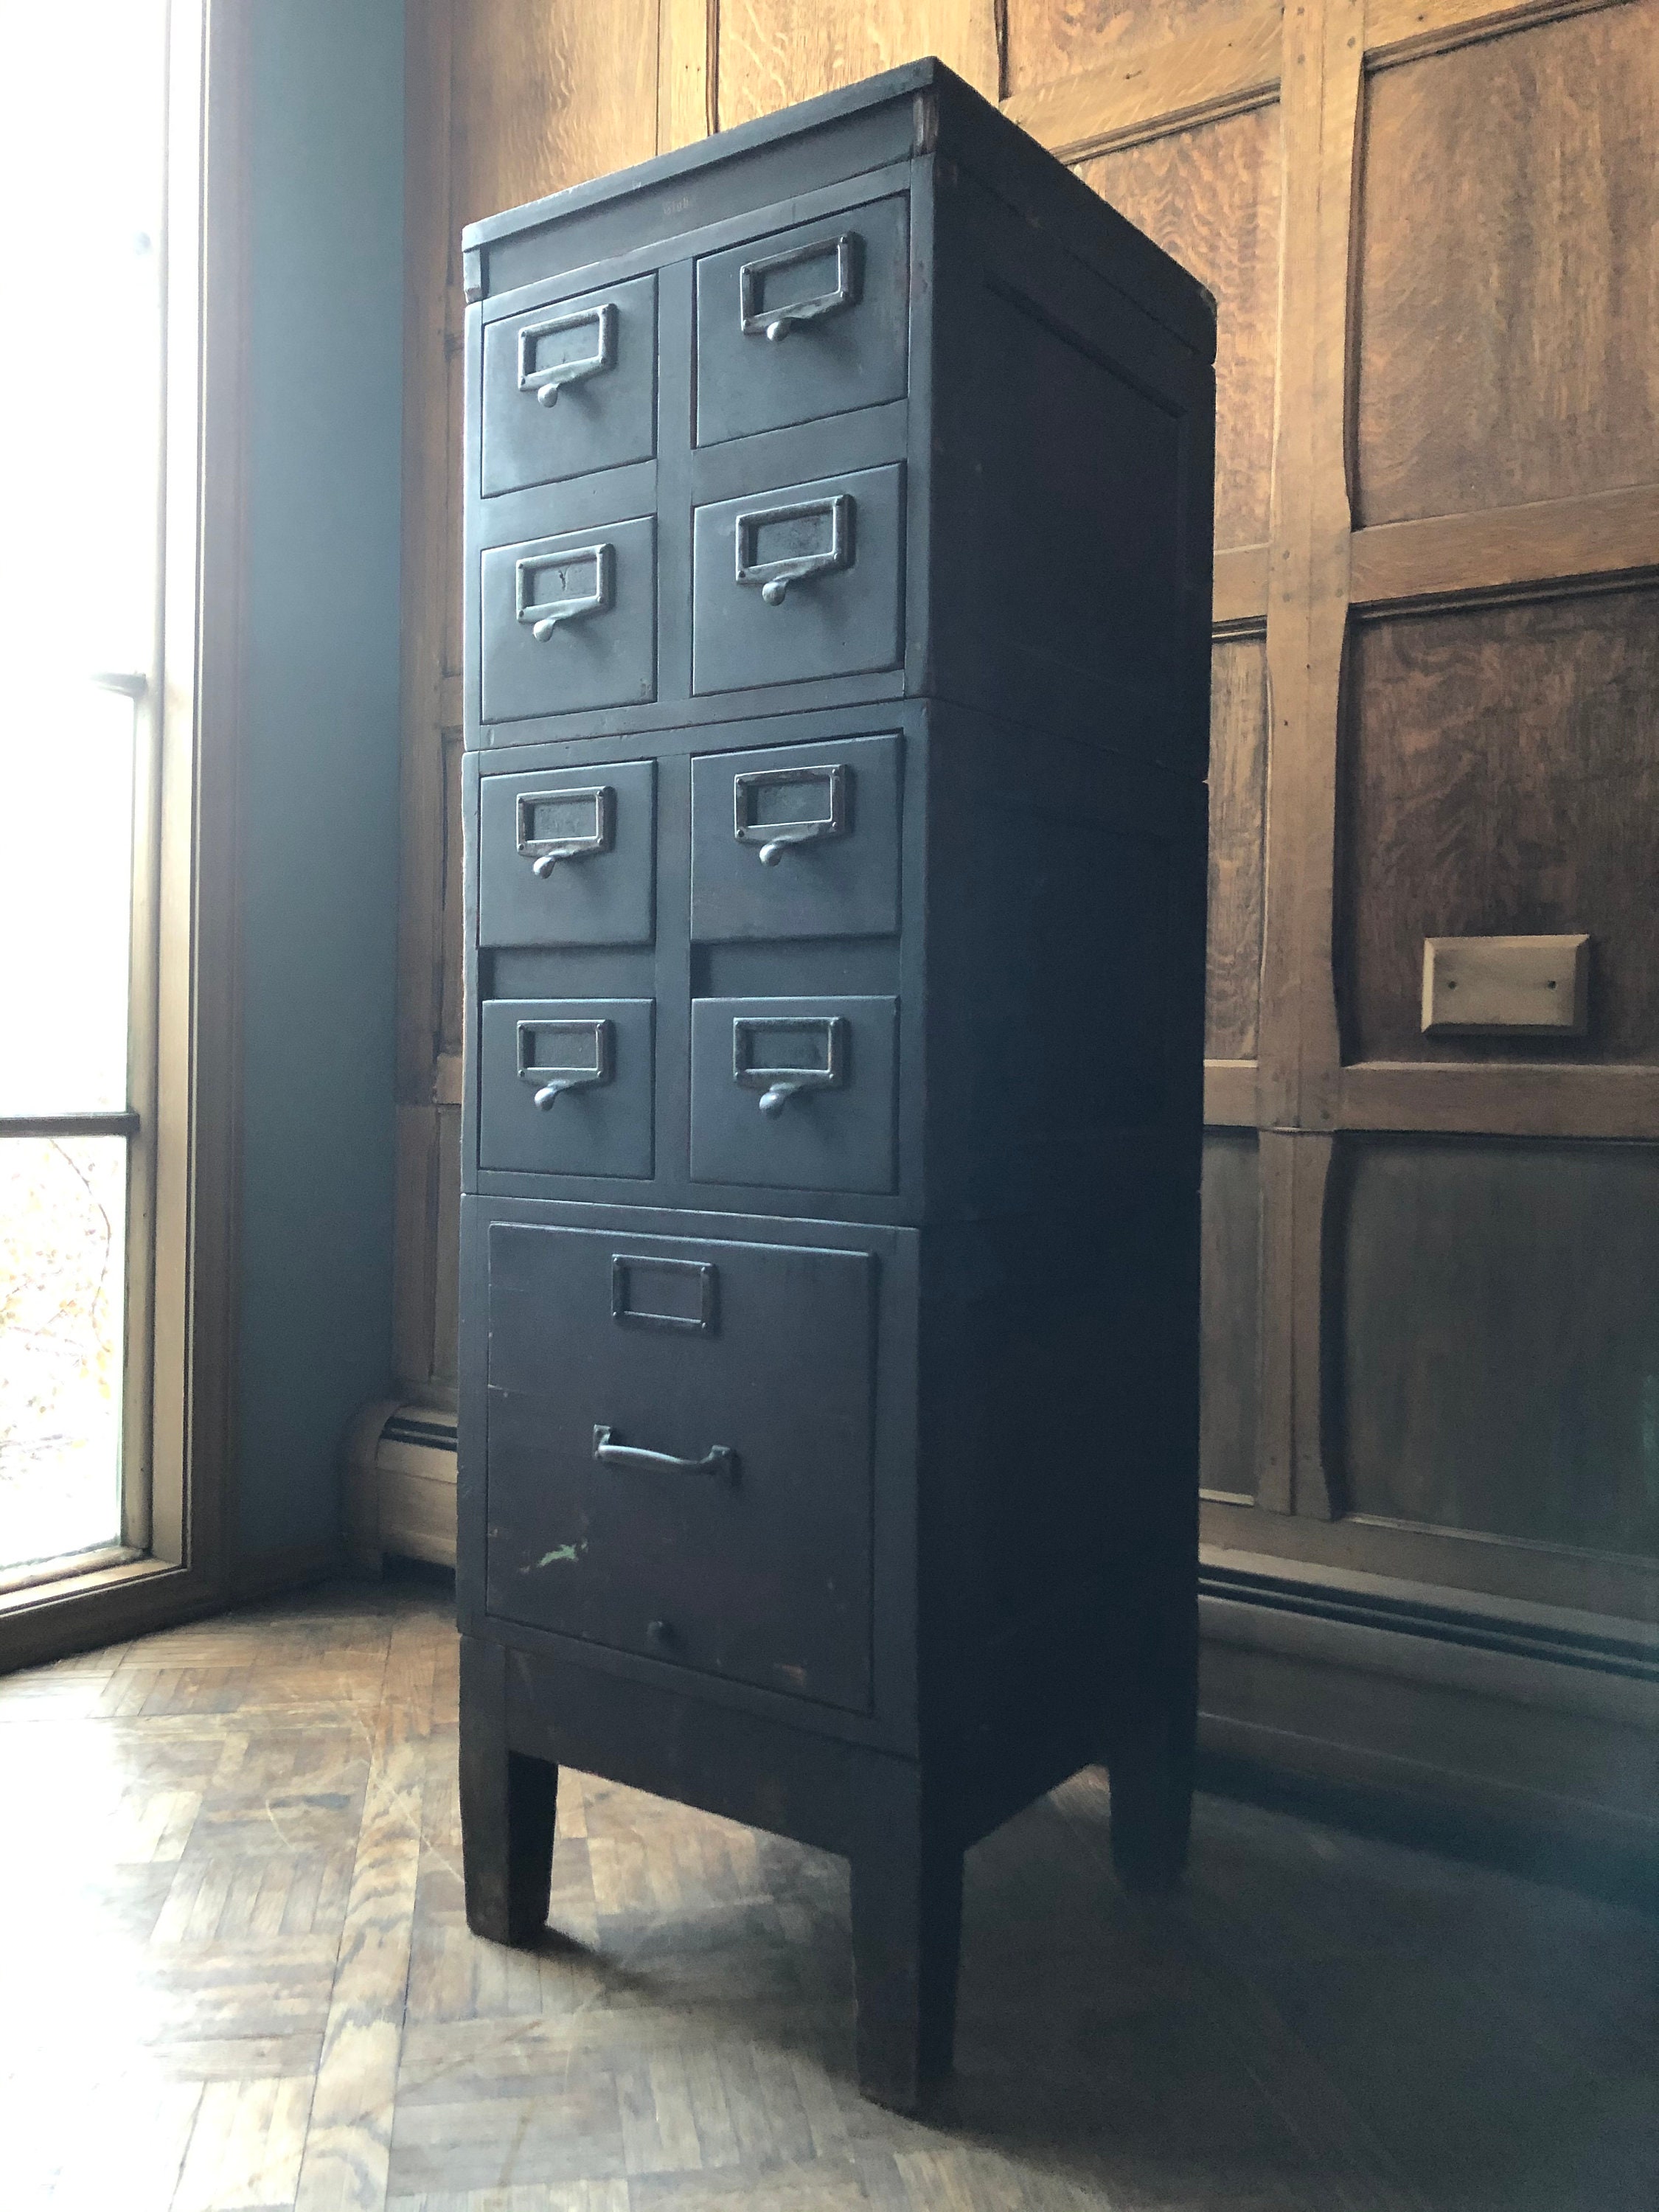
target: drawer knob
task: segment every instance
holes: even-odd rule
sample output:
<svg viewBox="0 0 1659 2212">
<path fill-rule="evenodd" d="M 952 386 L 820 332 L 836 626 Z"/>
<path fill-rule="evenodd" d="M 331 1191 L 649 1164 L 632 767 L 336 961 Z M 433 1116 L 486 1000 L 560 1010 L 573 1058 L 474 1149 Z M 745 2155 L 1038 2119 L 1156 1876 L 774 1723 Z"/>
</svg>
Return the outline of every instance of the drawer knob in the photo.
<svg viewBox="0 0 1659 2212">
<path fill-rule="evenodd" d="M 791 846 L 809 844 L 844 835 L 847 828 L 847 769 L 838 763 L 799 768 L 748 771 L 733 776 L 734 835 L 737 842 L 757 848 L 760 864 L 775 868 Z M 785 821 L 761 822 L 752 817 L 767 789 L 801 792 L 815 785 L 823 787 L 827 803 L 823 812 Z"/>
<path fill-rule="evenodd" d="M 614 1079 L 615 1048 L 613 1024 L 608 1018 L 596 1019 L 526 1019 L 517 1024 L 517 1073 L 520 1079 L 533 1085 L 532 1103 L 538 1110 L 550 1111 L 565 1092 L 611 1083 Z M 550 1060 L 544 1056 L 555 1043 L 572 1053 L 579 1040 L 588 1047 L 585 1060 Z"/>
<path fill-rule="evenodd" d="M 842 1088 L 847 1080 L 848 1022 L 842 1016 L 735 1016 L 732 1024 L 732 1076 L 737 1085 L 759 1092 L 758 1109 L 768 1119 L 775 1119 L 797 1093 Z M 816 1063 L 799 1057 L 803 1046 L 815 1048 Z M 787 1042 L 792 1048 L 788 1057 L 780 1060 L 775 1049 Z"/>
<path fill-rule="evenodd" d="M 535 1107 L 544 1111 L 550 1110 L 562 1095 L 569 1091 L 590 1085 L 605 1079 L 592 1073 L 581 1073 L 571 1076 L 557 1078 L 547 1083 L 534 1092 L 532 1102 Z"/>
<path fill-rule="evenodd" d="M 850 568 L 854 562 L 854 502 L 851 495 L 842 492 L 825 499 L 741 512 L 735 517 L 735 575 L 738 585 L 758 588 L 763 602 L 770 607 L 783 605 L 791 585 L 807 582 Z M 757 557 L 761 531 L 793 523 L 828 524 L 829 543 L 823 550 L 763 560 Z"/>
<path fill-rule="evenodd" d="M 523 327 L 519 333 L 518 386 L 520 392 L 532 394 L 541 407 L 553 408 L 563 387 L 582 382 L 611 368 L 616 362 L 617 310 L 613 302 L 607 302 Z M 591 350 L 580 356 L 541 368 L 537 365 L 538 346 L 542 340 L 592 327 L 593 335 Z"/>
<path fill-rule="evenodd" d="M 777 343 L 798 325 L 807 325 L 854 307 L 860 298 L 861 271 L 861 240 L 854 232 L 831 238 L 823 238 L 743 264 L 739 270 L 739 325 L 742 336 L 763 335 L 768 342 Z M 763 300 L 766 278 L 823 259 L 834 253 L 836 278 L 831 289 L 769 311 Z"/>
<path fill-rule="evenodd" d="M 672 1624 L 663 1619 L 649 1621 L 647 1627 L 647 1640 L 651 1646 L 660 1650 L 674 1650 L 678 1642 L 678 1638 Z"/>
<path fill-rule="evenodd" d="M 525 556 L 515 563 L 515 620 L 530 629 L 533 641 L 544 644 L 555 635 L 560 625 L 610 610 L 615 600 L 615 559 L 613 545 L 602 542 L 557 555 Z M 571 573 L 591 563 L 592 582 L 586 590 L 572 591 L 566 588 Z M 538 597 L 542 575 L 556 575 L 564 595 L 546 600 Z"/>
<path fill-rule="evenodd" d="M 615 822 L 615 793 L 611 786 L 526 791 L 518 795 L 516 848 L 530 862 L 535 878 L 545 881 L 560 862 L 595 856 L 612 849 Z M 550 834 L 539 834 L 544 826 Z"/>
</svg>

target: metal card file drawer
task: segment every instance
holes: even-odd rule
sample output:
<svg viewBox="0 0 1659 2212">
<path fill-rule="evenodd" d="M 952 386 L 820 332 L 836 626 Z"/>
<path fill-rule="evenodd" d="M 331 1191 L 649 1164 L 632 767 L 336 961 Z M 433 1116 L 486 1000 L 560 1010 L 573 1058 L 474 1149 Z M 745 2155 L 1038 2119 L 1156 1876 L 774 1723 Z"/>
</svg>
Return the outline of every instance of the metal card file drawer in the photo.
<svg viewBox="0 0 1659 2212">
<path fill-rule="evenodd" d="M 479 884 L 478 943 L 482 945 L 619 945 L 650 944 L 653 932 L 655 763 L 643 761 L 482 779 L 480 795 L 480 836 L 483 860 Z"/>
<path fill-rule="evenodd" d="M 901 194 L 756 240 L 701 260 L 697 268 L 697 439 L 706 444 L 903 398 L 907 387 L 908 278 L 908 202 Z"/>
<path fill-rule="evenodd" d="M 802 484 L 762 489 L 745 497 L 699 507 L 694 519 L 693 691 L 700 694 L 889 668 L 902 659 L 902 471 L 897 465 Z"/>
<path fill-rule="evenodd" d="M 813 1189 L 883 1192 L 894 1188 L 895 1092 L 897 1001 L 888 996 L 704 999 L 692 1002 L 690 1160 L 694 1181 Z"/>
<path fill-rule="evenodd" d="M 488 1000 L 481 1009 L 480 1164 L 503 1170 L 645 1178 L 653 1172 L 653 1004 L 649 999 Z"/>
<path fill-rule="evenodd" d="M 857 1711 L 870 1697 L 873 1259 L 867 1253 L 633 1236 L 627 1232 L 495 1224 L 489 1234 L 488 1583 L 493 1612 L 579 1638 Z"/>
<path fill-rule="evenodd" d="M 702 756 L 692 763 L 692 935 L 702 940 L 883 935 L 896 932 L 899 915 L 899 738 L 883 734 L 833 743 Z"/>
<path fill-rule="evenodd" d="M 487 723 L 650 701 L 655 691 L 655 524 L 651 518 L 640 518 L 483 551 L 481 584 L 481 714 Z"/>
<path fill-rule="evenodd" d="M 489 324 L 483 334 L 481 464 L 481 490 L 487 496 L 652 458 L 655 449 L 656 278 L 646 276 Z"/>
</svg>

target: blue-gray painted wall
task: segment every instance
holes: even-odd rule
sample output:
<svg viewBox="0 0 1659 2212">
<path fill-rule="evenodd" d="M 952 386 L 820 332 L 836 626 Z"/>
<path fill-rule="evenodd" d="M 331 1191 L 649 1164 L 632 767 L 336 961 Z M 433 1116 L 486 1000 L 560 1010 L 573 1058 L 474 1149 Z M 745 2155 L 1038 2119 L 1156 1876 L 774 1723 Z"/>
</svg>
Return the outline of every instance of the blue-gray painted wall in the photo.
<svg viewBox="0 0 1659 2212">
<path fill-rule="evenodd" d="M 350 1414 L 390 1382 L 398 808 L 398 621 L 404 15 L 402 0 L 269 0 L 247 10 L 252 48 L 246 690 L 240 794 L 243 1036 L 236 1548 L 240 1557 L 333 1540 L 340 1522 L 339 1445 Z"/>
</svg>

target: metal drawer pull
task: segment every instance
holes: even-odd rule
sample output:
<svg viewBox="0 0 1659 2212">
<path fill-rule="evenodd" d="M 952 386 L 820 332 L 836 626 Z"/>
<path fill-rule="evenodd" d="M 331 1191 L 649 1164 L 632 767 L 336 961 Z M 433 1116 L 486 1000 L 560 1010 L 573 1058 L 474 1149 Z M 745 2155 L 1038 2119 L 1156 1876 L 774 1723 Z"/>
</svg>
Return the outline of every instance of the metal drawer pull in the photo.
<svg viewBox="0 0 1659 2212">
<path fill-rule="evenodd" d="M 545 881 L 560 860 L 575 860 L 610 851 L 614 840 L 614 791 L 610 786 L 520 793 L 517 799 L 517 851 L 531 861 L 534 876 Z M 574 808 L 589 805 L 592 811 L 592 828 L 562 836 L 538 836 L 535 834 L 538 808 Z"/>
<path fill-rule="evenodd" d="M 684 1458 L 614 1441 L 614 1430 L 610 1425 L 596 1424 L 593 1430 L 593 1458 L 605 1465 L 646 1473 L 709 1475 L 732 1483 L 737 1480 L 738 1465 L 738 1455 L 732 1448 L 720 1443 L 713 1446 L 699 1459 Z"/>
<path fill-rule="evenodd" d="M 847 769 L 840 763 L 819 767 L 793 768 L 744 772 L 733 775 L 734 836 L 738 842 L 757 848 L 761 865 L 776 866 L 789 847 L 840 836 L 845 833 Z M 757 822 L 751 814 L 757 795 L 767 788 L 820 782 L 826 787 L 828 811 L 824 814 L 779 822 Z"/>
<path fill-rule="evenodd" d="M 556 404 L 562 388 L 584 380 L 613 368 L 616 356 L 617 309 L 612 302 L 606 303 L 524 327 L 519 333 L 518 389 L 533 393 L 539 404 L 549 409 Z M 539 369 L 535 364 L 538 341 L 590 325 L 595 325 L 595 350 L 591 354 Z"/>
<path fill-rule="evenodd" d="M 612 605 L 614 587 L 614 549 L 608 542 L 577 549 L 563 556 L 525 556 L 515 566 L 516 617 L 519 623 L 531 625 L 533 640 L 543 643 L 551 637 L 558 625 L 609 608 Z M 562 574 L 582 562 L 593 563 L 594 579 L 592 590 L 549 601 L 533 600 L 536 574 L 554 568 Z"/>
<path fill-rule="evenodd" d="M 733 1022 L 733 1080 L 740 1086 L 761 1091 L 758 1109 L 769 1119 L 777 1116 L 797 1093 L 842 1087 L 845 1079 L 847 1020 L 842 1017 L 735 1017 Z M 823 1060 L 820 1066 L 765 1065 L 755 1058 L 757 1039 L 786 1033 L 811 1033 L 822 1039 Z"/>
<path fill-rule="evenodd" d="M 565 1092 L 612 1082 L 614 1072 L 614 1026 L 609 1018 L 593 1019 L 526 1019 L 517 1024 L 517 1058 L 519 1079 L 537 1085 L 532 1103 L 539 1110 L 550 1110 Z M 590 1042 L 590 1054 L 585 1062 L 548 1064 L 538 1061 L 538 1039 L 549 1036 L 585 1037 Z"/>
<path fill-rule="evenodd" d="M 860 241 L 856 234 L 843 234 L 833 240 L 823 239 L 743 264 L 739 271 L 740 329 L 743 336 L 761 335 L 772 343 L 779 342 L 795 327 L 821 320 L 856 304 L 860 296 Z M 763 301 L 763 279 L 768 276 L 821 258 L 833 247 L 836 261 L 836 280 L 834 290 L 768 311 Z"/>
<path fill-rule="evenodd" d="M 762 599 L 769 605 L 782 605 L 790 585 L 851 567 L 853 561 L 853 498 L 845 493 L 826 499 L 738 514 L 735 523 L 736 581 L 741 586 L 760 587 Z M 828 518 L 830 525 L 830 544 L 828 550 L 763 561 L 754 559 L 760 529 L 800 520 Z"/>
</svg>

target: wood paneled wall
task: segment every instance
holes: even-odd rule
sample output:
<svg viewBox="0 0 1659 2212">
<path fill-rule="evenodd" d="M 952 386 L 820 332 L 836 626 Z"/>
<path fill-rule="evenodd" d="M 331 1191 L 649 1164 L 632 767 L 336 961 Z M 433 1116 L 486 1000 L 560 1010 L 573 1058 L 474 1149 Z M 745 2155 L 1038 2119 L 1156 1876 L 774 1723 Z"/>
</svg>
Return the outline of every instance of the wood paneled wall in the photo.
<svg viewBox="0 0 1659 2212">
<path fill-rule="evenodd" d="M 459 1069 L 459 381 L 460 223 L 928 52 L 937 52 L 1204 278 L 1220 306 L 1207 1213 L 1206 1534 L 1243 1549 L 1651 1617 L 1657 1591 L 1652 1530 L 1630 1502 L 1659 1478 L 1659 1361 L 1607 1353 L 1620 1419 L 1586 1418 L 1509 1475 L 1445 1396 L 1446 1377 L 1479 1374 L 1473 1405 L 1521 1402 L 1542 1340 L 1595 1367 L 1596 1340 L 1567 1308 L 1591 1252 L 1626 1272 L 1608 1312 L 1650 1310 L 1642 1238 L 1598 1238 L 1595 1215 L 1648 1188 L 1645 1144 L 1659 1143 L 1659 993 L 1651 948 L 1659 577 L 1659 0 L 410 0 L 404 939 L 398 1365 L 409 1385 L 441 1394 L 453 1383 Z M 1422 1039 L 1415 1005 L 1425 935 L 1585 929 L 1595 938 L 1590 1035 L 1551 1050 Z M 1523 1279 L 1534 1310 L 1516 1328 L 1512 1285 Z M 1468 1249 L 1502 1221 L 1489 1267 Z"/>
</svg>

